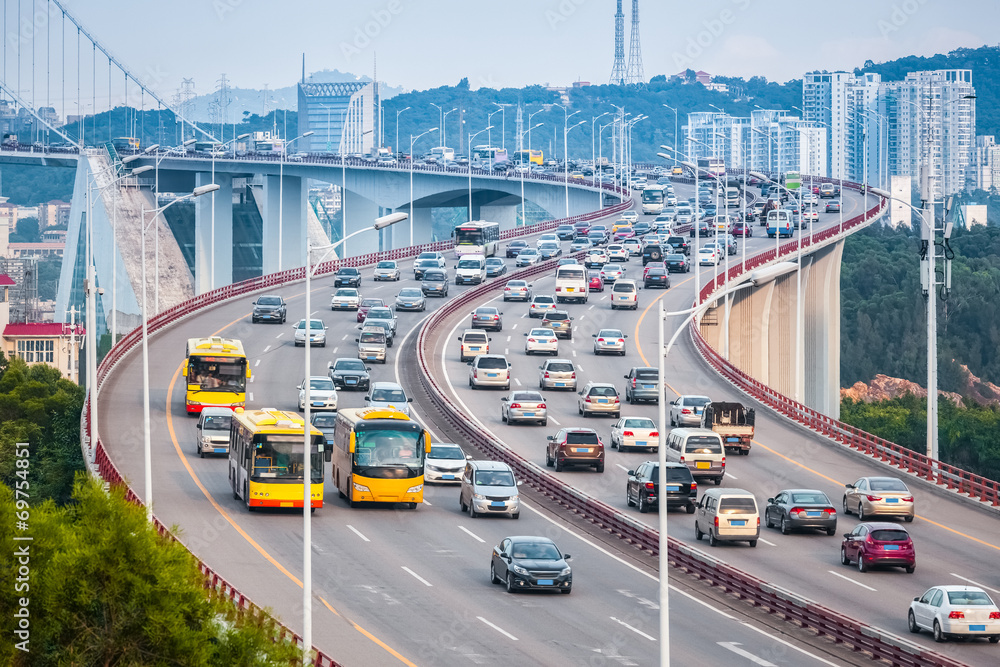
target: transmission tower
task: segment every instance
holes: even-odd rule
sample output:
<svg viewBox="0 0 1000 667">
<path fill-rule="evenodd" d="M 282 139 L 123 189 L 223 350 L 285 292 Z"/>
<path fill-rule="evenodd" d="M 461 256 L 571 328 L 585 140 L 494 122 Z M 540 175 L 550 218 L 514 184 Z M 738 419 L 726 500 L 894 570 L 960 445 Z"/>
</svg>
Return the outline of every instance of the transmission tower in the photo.
<svg viewBox="0 0 1000 667">
<path fill-rule="evenodd" d="M 628 84 L 641 85 L 645 83 L 642 61 L 639 26 L 639 0 L 632 0 L 632 13 L 629 61 L 625 77 Z M 620 1 L 619 3 L 619 13 L 620 11 Z"/>
<path fill-rule="evenodd" d="M 622 0 L 617 0 L 617 11 L 615 17 L 615 49 L 614 62 L 609 84 L 616 85 L 625 85 L 627 77 L 624 48 L 624 16 L 622 6 Z"/>
</svg>

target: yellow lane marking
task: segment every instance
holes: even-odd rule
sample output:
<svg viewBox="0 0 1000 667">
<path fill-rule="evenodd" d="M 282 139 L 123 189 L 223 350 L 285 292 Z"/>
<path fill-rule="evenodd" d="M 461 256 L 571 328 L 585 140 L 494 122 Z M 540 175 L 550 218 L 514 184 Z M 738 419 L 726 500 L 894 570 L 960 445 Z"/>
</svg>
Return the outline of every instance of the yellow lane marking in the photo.
<svg viewBox="0 0 1000 667">
<path fill-rule="evenodd" d="M 201 481 L 183 454 L 177 438 L 170 406 L 175 385 L 183 364 L 179 364 L 175 371 L 168 386 L 165 409 L 168 431 L 175 451 L 189 475 L 215 510 L 261 555 L 300 588 L 304 587 L 303 583 L 264 549 L 261 545 L 251 538 L 219 504 Z M 359 625 L 348 619 L 352 626 L 359 632 L 409 667 L 416 667 L 416 665 Z M 230 327 L 244 320 L 250 314 L 245 314 L 215 331 L 211 336 L 217 336 Z M 320 598 L 324 605 L 337 616 L 341 616 L 324 598 Z"/>
</svg>

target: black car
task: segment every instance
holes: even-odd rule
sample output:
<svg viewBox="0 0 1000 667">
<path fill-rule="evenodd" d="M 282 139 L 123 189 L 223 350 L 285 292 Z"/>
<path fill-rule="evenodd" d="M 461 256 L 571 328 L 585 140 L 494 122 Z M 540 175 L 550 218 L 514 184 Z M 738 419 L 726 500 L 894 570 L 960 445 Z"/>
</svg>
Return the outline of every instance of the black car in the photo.
<svg viewBox="0 0 1000 667">
<path fill-rule="evenodd" d="M 514 240 L 509 243 L 506 248 L 506 258 L 516 258 L 520 251 L 528 246 L 527 242 L 522 240 Z"/>
<path fill-rule="evenodd" d="M 523 536 L 505 537 L 492 551 L 490 574 L 491 583 L 505 584 L 508 592 L 536 589 L 558 590 L 564 594 L 572 593 L 572 571 L 567 562 L 572 556 L 561 552 L 551 539 L 545 537 Z"/>
<path fill-rule="evenodd" d="M 646 513 L 651 508 L 658 508 L 659 468 L 657 461 L 646 461 L 633 470 L 628 471 L 626 498 L 628 506 L 638 506 L 640 513 Z M 689 514 L 694 513 L 697 497 L 697 485 L 686 463 L 672 463 L 666 463 L 666 480 L 667 488 L 666 499 L 668 509 L 674 507 L 684 507 Z"/>
<path fill-rule="evenodd" d="M 566 225 L 561 225 L 556 229 L 555 233 L 560 240 L 572 240 L 575 235 L 575 227 L 570 224 L 564 224 Z"/>
<path fill-rule="evenodd" d="M 639 237 L 643 236 L 648 233 L 652 230 L 652 226 L 647 222 L 638 222 L 633 225 L 633 231 L 635 236 Z"/>
<path fill-rule="evenodd" d="M 334 432 L 337 416 L 337 412 L 312 412 L 310 420 L 312 425 L 322 432 L 328 445 L 332 445 L 334 441 Z"/>
<path fill-rule="evenodd" d="M 642 260 L 643 267 L 650 262 L 658 262 L 663 261 L 665 254 L 663 247 L 657 244 L 646 245 L 643 249 Z"/>
<path fill-rule="evenodd" d="M 700 237 L 708 237 L 712 235 L 714 230 L 707 220 L 699 220 L 696 224 Z M 695 235 L 695 226 L 693 225 L 689 234 L 692 239 Z"/>
<path fill-rule="evenodd" d="M 432 269 L 426 271 L 423 275 L 421 285 L 421 289 L 424 296 L 437 295 L 435 296 L 447 297 L 448 291 L 448 282 L 447 273 L 440 269 Z"/>
<path fill-rule="evenodd" d="M 837 527 L 837 510 L 825 493 L 819 490 L 801 489 L 786 489 L 778 492 L 773 498 L 769 498 L 763 519 L 766 526 L 770 528 L 779 528 L 784 535 L 796 529 L 824 529 L 829 536 L 835 535 Z"/>
<path fill-rule="evenodd" d="M 328 374 L 337 389 L 366 390 L 370 389 L 370 369 L 358 358 L 339 358 L 328 365 Z"/>
<path fill-rule="evenodd" d="M 679 254 L 668 254 L 664 260 L 669 273 L 683 273 L 690 272 L 691 268 L 690 263 L 685 255 L 677 253 Z"/>
<path fill-rule="evenodd" d="M 361 284 L 361 276 L 360 272 L 357 268 L 347 267 L 339 269 L 335 275 L 334 284 L 335 287 L 347 286 L 352 287 L 359 287 Z"/>
<path fill-rule="evenodd" d="M 486 258 L 486 273 L 487 277 L 494 277 L 502 275 L 507 272 L 507 266 L 502 258 L 494 257 Z"/>
<path fill-rule="evenodd" d="M 253 302 L 252 321 L 254 323 L 265 321 L 284 323 L 286 319 L 286 303 L 281 296 L 271 295 L 261 295 Z"/>
<path fill-rule="evenodd" d="M 644 288 L 657 287 L 669 288 L 669 279 L 668 272 L 662 268 L 656 267 L 651 267 L 645 274 L 643 282 Z"/>
<path fill-rule="evenodd" d="M 667 244 L 672 248 L 674 252 L 681 253 L 685 255 L 690 255 L 690 245 L 684 237 L 680 236 L 670 236 L 667 240 Z"/>
</svg>

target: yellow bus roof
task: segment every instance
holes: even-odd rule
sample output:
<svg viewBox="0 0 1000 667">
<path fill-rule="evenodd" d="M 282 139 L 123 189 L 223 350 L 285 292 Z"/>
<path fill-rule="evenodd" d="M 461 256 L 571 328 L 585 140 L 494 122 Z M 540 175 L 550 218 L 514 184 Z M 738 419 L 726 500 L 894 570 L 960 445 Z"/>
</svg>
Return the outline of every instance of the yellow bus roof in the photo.
<svg viewBox="0 0 1000 667">
<path fill-rule="evenodd" d="M 407 421 L 411 421 L 409 417 L 404 413 L 393 408 L 381 407 L 369 407 L 367 408 L 353 408 L 341 409 L 338 414 L 342 417 L 352 422 L 367 420 L 382 419 L 393 419 Z"/>
<path fill-rule="evenodd" d="M 242 411 L 238 408 L 233 415 L 235 419 L 255 433 L 294 434 L 302 434 L 305 426 L 305 420 L 295 412 L 284 411 L 274 408 L 264 408 Z M 310 431 L 312 435 L 322 435 L 321 431 L 310 425 Z"/>
<path fill-rule="evenodd" d="M 193 338 L 188 339 L 187 346 L 188 354 L 237 356 L 245 356 L 244 348 L 241 341 L 233 338 L 211 337 Z"/>
</svg>

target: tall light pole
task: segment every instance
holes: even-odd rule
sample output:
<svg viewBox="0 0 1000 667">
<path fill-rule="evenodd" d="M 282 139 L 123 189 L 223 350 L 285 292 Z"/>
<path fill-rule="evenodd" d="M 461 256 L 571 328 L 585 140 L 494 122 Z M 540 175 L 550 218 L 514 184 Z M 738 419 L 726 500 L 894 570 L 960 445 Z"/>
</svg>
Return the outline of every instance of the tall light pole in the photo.
<svg viewBox="0 0 1000 667">
<path fill-rule="evenodd" d="M 599 115 L 592 117 L 592 131 L 591 135 L 592 141 L 592 164 L 593 170 L 592 181 L 592 185 L 596 186 L 597 177 L 596 142 L 596 135 L 597 131 L 596 126 L 596 121 L 612 112 L 607 111 Z"/>
<path fill-rule="evenodd" d="M 468 161 L 468 178 L 469 194 L 468 217 L 468 221 L 472 222 L 473 218 L 472 209 L 473 211 L 472 188 L 472 178 L 471 180 L 472 173 L 471 168 L 472 170 L 471 160 Z M 488 127 L 476 133 L 469 133 L 468 142 L 469 140 L 470 153 L 471 151 L 472 141 L 479 135 L 485 132 L 490 132 L 494 126 L 490 125 Z"/>
<path fill-rule="evenodd" d="M 494 153 L 492 141 L 492 133 L 491 130 L 488 134 L 488 140 L 490 152 L 490 166 L 491 172 L 495 161 L 494 158 Z M 503 113 L 503 109 L 502 107 L 492 113 L 488 113 L 488 125 L 491 129 L 493 126 L 492 121 L 492 117 L 498 113 Z M 470 142 L 468 149 L 470 161 L 471 163 L 472 151 L 472 146 Z"/>
<path fill-rule="evenodd" d="M 290 145 L 300 139 L 313 135 L 315 131 L 308 131 L 287 142 L 282 146 L 279 168 L 279 209 L 278 232 L 278 270 L 281 271 L 283 267 L 282 247 L 283 243 L 283 168 Z M 342 204 L 343 206 L 344 193 L 342 193 Z M 341 141 L 343 145 L 343 138 Z"/>
<path fill-rule="evenodd" d="M 601 164 L 601 189 L 599 192 L 599 210 L 603 210 L 603 205 L 604 197 L 603 188 L 604 180 L 603 155 L 602 151 L 603 145 L 603 132 L 605 129 L 614 125 L 616 121 L 612 120 L 612 121 L 601 126 L 598 133 L 598 159 Z"/>
<path fill-rule="evenodd" d="M 532 125 L 532 118 L 545 110 L 544 108 L 528 114 L 528 123 L 529 127 L 527 131 L 528 137 L 528 163 L 527 165 L 530 170 L 531 167 L 531 128 L 541 126 L 545 123 L 542 122 Z"/>
<path fill-rule="evenodd" d="M 675 123 L 673 141 L 674 145 L 677 145 L 678 139 L 677 137 L 678 133 L 678 114 L 677 109 L 671 106 L 666 104 L 661 105 L 673 112 L 675 120 Z M 678 163 L 676 153 L 673 158 L 675 168 Z"/>
<path fill-rule="evenodd" d="M 414 246 L 414 219 L 415 217 L 413 208 L 414 204 L 413 175 L 414 156 L 413 151 L 414 142 L 418 139 L 429 133 L 436 131 L 439 128 L 435 127 L 425 131 L 417 135 L 411 135 L 410 144 L 409 167 L 410 208 L 409 215 L 409 228 L 410 235 L 409 242 L 410 246 Z"/>
<path fill-rule="evenodd" d="M 401 152 L 399 145 L 399 120 L 400 114 L 412 108 L 408 106 L 396 112 L 396 120 L 395 127 L 396 139 L 394 147 L 397 155 Z"/>
<path fill-rule="evenodd" d="M 564 162 L 563 166 L 564 170 L 565 196 L 565 217 L 569 218 L 568 178 L 569 173 L 568 160 L 568 145 L 567 140 L 568 136 L 568 132 L 586 123 L 582 120 L 567 128 L 564 124 Z M 578 111 L 573 113 L 580 113 Z"/>
<path fill-rule="evenodd" d="M 508 106 L 513 106 L 510 104 L 503 104 L 494 102 L 493 104 L 500 107 L 502 119 L 501 134 L 501 147 L 506 150 L 505 137 L 505 108 Z"/>
<path fill-rule="evenodd" d="M 526 225 L 525 210 L 524 179 L 525 171 L 530 168 L 530 131 L 533 129 L 543 125 L 544 123 L 540 122 L 532 126 L 533 125 L 529 125 L 528 129 L 520 132 L 518 139 L 518 144 L 519 146 L 526 132 L 529 136 L 528 155 L 529 157 L 527 165 L 520 165 L 520 169 L 521 207 L 521 222 L 522 226 Z"/>
<path fill-rule="evenodd" d="M 447 143 L 446 130 L 446 119 L 449 114 L 453 112 L 457 111 L 457 107 L 443 113 L 442 118 L 441 135 L 442 133 L 442 142 L 441 146 L 445 148 Z M 446 163 L 447 161 L 445 154 L 442 154 L 442 158 Z"/>
<path fill-rule="evenodd" d="M 218 184 L 208 184 L 194 189 L 191 193 L 179 197 L 161 207 L 152 210 L 153 217 L 147 225 L 146 217 L 147 210 L 143 206 L 140 217 L 142 257 L 142 354 L 143 376 L 143 418 L 144 440 L 144 473 L 146 513 L 148 522 L 152 523 L 152 479 L 149 370 L 148 353 L 148 323 L 146 257 L 146 229 L 155 223 L 157 217 L 170 207 L 179 202 L 219 190 Z"/>
</svg>

